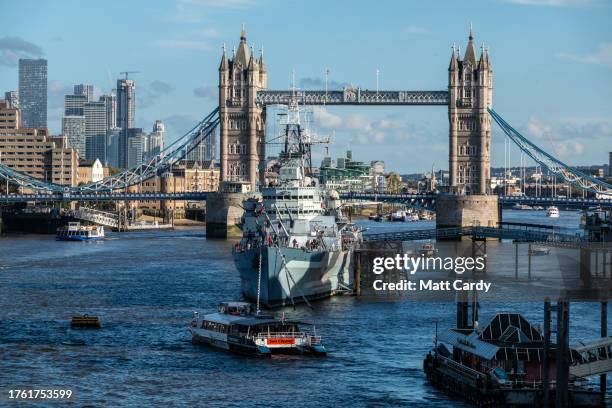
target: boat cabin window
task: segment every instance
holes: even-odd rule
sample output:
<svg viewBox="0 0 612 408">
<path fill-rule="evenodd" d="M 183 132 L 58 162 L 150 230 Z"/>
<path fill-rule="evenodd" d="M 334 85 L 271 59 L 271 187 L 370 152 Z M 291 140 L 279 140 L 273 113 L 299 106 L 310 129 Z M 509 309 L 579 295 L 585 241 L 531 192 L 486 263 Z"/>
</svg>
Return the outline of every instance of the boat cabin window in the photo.
<svg viewBox="0 0 612 408">
<path fill-rule="evenodd" d="M 222 333 L 227 333 L 228 329 L 228 326 L 224 324 L 211 321 L 203 321 L 202 326 L 202 328 L 210 331 L 214 331 Z"/>
</svg>

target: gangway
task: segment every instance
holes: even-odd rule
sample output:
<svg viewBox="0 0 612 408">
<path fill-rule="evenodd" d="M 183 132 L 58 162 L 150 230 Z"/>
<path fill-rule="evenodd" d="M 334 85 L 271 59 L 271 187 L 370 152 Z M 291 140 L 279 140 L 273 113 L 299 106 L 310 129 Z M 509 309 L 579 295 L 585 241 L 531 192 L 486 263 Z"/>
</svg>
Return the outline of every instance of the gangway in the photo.
<svg viewBox="0 0 612 408">
<path fill-rule="evenodd" d="M 584 344 L 571 347 L 570 374 L 577 377 L 588 377 L 612 372 L 612 337 L 606 337 Z"/>
<path fill-rule="evenodd" d="M 114 213 L 102 211 L 86 207 L 82 207 L 72 212 L 73 217 L 82 220 L 105 226 L 112 228 L 118 228 L 119 224 L 118 215 Z"/>
</svg>

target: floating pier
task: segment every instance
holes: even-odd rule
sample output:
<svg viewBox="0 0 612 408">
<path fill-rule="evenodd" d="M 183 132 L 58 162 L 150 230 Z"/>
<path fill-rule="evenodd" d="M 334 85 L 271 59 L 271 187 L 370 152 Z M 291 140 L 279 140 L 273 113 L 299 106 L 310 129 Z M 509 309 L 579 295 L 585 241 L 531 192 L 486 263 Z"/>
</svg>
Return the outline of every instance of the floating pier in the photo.
<svg viewBox="0 0 612 408">
<path fill-rule="evenodd" d="M 71 328 L 96 328 L 98 329 L 102 327 L 101 317 L 97 316 L 90 316 L 86 314 L 82 315 L 73 316 L 71 320 Z"/>
</svg>

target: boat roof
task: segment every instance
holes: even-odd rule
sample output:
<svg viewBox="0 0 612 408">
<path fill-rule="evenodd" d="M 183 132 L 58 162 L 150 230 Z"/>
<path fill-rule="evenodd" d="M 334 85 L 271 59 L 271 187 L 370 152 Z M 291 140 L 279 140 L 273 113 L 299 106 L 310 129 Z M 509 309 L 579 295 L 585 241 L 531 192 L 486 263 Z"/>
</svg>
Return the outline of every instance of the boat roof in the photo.
<svg viewBox="0 0 612 408">
<path fill-rule="evenodd" d="M 473 331 L 468 334 L 463 333 L 454 329 L 450 329 L 438 336 L 438 339 L 443 342 L 450 344 L 455 347 L 473 354 L 488 360 L 492 360 L 500 349 L 501 348 L 491 343 L 480 340 L 477 332 Z"/>
<path fill-rule="evenodd" d="M 542 334 L 519 313 L 497 313 L 480 331 L 480 339 L 486 341 L 495 341 L 507 343 L 541 343 L 543 340 Z"/>
<path fill-rule="evenodd" d="M 297 324 L 308 324 L 310 323 L 287 319 L 283 320 L 268 316 L 259 317 L 252 315 L 235 315 L 217 312 L 217 313 L 208 314 L 203 316 L 203 319 L 209 321 L 226 324 L 237 324 L 247 326 L 284 323 Z"/>
</svg>

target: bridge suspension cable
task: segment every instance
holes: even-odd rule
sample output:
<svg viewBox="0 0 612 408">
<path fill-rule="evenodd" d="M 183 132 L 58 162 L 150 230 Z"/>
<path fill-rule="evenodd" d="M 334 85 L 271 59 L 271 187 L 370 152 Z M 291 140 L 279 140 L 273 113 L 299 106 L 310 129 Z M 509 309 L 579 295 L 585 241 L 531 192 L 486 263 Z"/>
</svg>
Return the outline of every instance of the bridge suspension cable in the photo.
<svg viewBox="0 0 612 408">
<path fill-rule="evenodd" d="M 583 172 L 560 161 L 537 146 L 510 125 L 496 112 L 492 109 L 488 108 L 488 112 L 509 138 L 525 153 L 555 176 L 559 176 L 569 184 L 584 190 L 600 195 L 606 195 L 612 199 L 612 185 L 602 180 L 598 179 Z"/>
<path fill-rule="evenodd" d="M 100 181 L 80 186 L 70 187 L 53 183 L 47 183 L 41 180 L 23 173 L 18 172 L 11 168 L 0 163 L 0 177 L 13 184 L 40 192 L 83 193 L 99 193 L 120 190 L 140 183 L 162 172 L 183 159 L 201 143 L 212 135 L 219 123 L 218 108 L 216 108 L 190 130 L 155 156 L 138 165 L 111 176 L 107 177 Z"/>
</svg>

